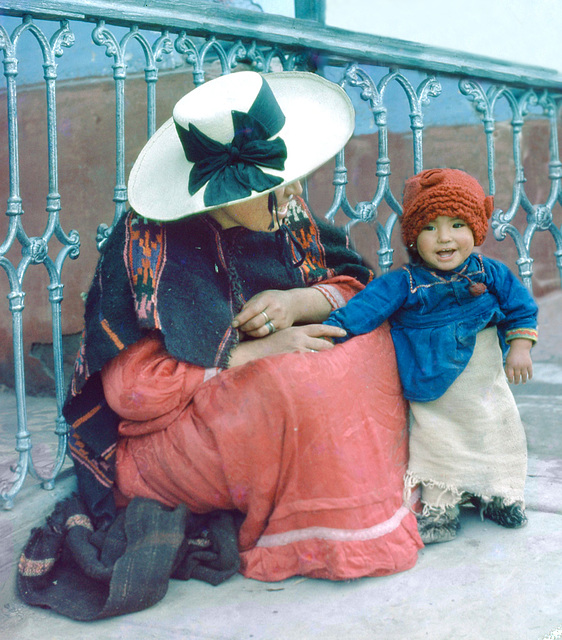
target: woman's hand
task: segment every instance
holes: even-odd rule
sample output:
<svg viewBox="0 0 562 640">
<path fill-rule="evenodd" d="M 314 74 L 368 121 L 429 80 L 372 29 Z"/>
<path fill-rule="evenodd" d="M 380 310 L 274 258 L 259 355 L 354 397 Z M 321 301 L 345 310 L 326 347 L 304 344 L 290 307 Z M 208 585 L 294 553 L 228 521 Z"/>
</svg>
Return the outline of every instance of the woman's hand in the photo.
<svg viewBox="0 0 562 640">
<path fill-rule="evenodd" d="M 518 384 L 520 380 L 523 383 L 532 378 L 532 362 L 530 352 L 533 342 L 523 338 L 517 338 L 509 342 L 509 351 L 506 358 L 505 371 L 508 379 L 510 383 Z"/>
<path fill-rule="evenodd" d="M 252 297 L 233 320 L 232 326 L 242 331 L 253 338 L 262 338 L 281 330 L 289 328 L 298 323 L 318 323 L 326 319 L 332 309 L 330 303 L 320 291 L 312 288 L 299 288 L 287 290 L 266 290 Z"/>
<path fill-rule="evenodd" d="M 263 338 L 241 342 L 232 352 L 229 363 L 229 368 L 242 365 L 253 360 L 276 354 L 295 352 L 317 352 L 332 349 L 334 345 L 331 338 L 343 337 L 347 334 L 343 329 L 329 325 L 315 324 L 301 326 L 289 327 L 276 332 Z"/>
</svg>

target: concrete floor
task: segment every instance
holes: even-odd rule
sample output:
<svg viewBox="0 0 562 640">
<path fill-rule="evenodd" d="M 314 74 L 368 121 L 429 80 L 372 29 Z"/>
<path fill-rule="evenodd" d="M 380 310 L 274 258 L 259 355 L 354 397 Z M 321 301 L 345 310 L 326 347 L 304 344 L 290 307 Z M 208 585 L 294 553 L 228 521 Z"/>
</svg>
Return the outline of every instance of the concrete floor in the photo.
<svg viewBox="0 0 562 640">
<path fill-rule="evenodd" d="M 216 588 L 196 581 L 171 581 L 166 597 L 154 607 L 135 614 L 92 623 L 76 623 L 45 610 L 27 607 L 12 597 L 13 579 L 8 566 L 24 544 L 31 518 L 56 501 L 58 493 L 71 490 L 73 477 L 65 479 L 54 492 L 40 493 L 32 485 L 12 512 L 0 512 L 0 533 L 4 563 L 0 575 L 5 585 L 0 610 L 0 637 L 21 640 L 72 638 L 76 640 L 178 638 L 193 640 L 303 640 L 351 638 L 355 640 L 562 640 L 562 351 L 556 340 L 562 300 L 557 294 L 545 307 L 546 339 L 535 351 L 535 375 L 531 383 L 513 388 L 527 430 L 529 446 L 529 466 L 526 496 L 530 524 L 521 530 L 507 530 L 489 522 L 481 522 L 474 510 L 464 510 L 458 539 L 449 543 L 430 546 L 422 550 L 415 568 L 393 576 L 338 583 L 296 577 L 279 583 L 259 583 L 238 575 Z M 7 394 L 3 394 L 0 417 L 8 410 Z"/>
</svg>

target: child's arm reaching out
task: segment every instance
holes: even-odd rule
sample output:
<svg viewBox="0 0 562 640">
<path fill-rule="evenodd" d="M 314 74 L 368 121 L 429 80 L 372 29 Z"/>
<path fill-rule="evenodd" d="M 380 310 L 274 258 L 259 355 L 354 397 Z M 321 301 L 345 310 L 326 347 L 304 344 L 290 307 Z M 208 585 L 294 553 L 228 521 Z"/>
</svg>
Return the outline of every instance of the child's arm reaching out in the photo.
<svg viewBox="0 0 562 640">
<path fill-rule="evenodd" d="M 517 338 L 509 341 L 509 351 L 506 357 L 505 370 L 507 377 L 510 383 L 518 384 L 520 380 L 523 383 L 532 378 L 532 361 L 530 353 L 534 341 L 524 338 Z"/>
</svg>

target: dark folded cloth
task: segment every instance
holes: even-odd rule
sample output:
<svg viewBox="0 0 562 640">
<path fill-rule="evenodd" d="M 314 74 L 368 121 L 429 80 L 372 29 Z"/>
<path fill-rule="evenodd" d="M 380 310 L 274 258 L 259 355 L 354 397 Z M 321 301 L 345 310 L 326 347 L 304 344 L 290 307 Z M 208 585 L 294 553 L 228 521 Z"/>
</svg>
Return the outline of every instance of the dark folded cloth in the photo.
<svg viewBox="0 0 562 640">
<path fill-rule="evenodd" d="M 65 616 L 82 621 L 94 620 L 139 611 L 159 602 L 166 593 L 170 578 L 186 579 L 195 578 L 217 586 L 238 571 L 240 562 L 237 544 L 237 531 L 242 515 L 224 511 L 201 515 L 191 513 L 184 504 L 172 510 L 154 500 L 134 498 L 106 530 L 95 530 L 86 509 L 78 496 L 74 495 L 58 504 L 44 526 L 33 530 L 19 562 L 17 582 L 20 597 L 28 604 L 52 609 Z"/>
</svg>

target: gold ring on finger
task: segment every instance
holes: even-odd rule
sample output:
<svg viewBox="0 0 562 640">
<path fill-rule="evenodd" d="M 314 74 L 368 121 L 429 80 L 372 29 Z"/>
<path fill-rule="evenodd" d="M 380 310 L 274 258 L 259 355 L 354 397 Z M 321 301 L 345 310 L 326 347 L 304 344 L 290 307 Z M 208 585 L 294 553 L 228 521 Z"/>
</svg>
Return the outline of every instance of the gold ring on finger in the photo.
<svg viewBox="0 0 562 640">
<path fill-rule="evenodd" d="M 269 320 L 265 325 L 268 329 L 269 330 L 269 334 L 272 334 L 276 332 L 276 328 L 272 321 Z"/>
<path fill-rule="evenodd" d="M 265 324 L 270 323 L 268 322 L 272 322 L 271 321 L 265 310 L 264 310 L 260 312 L 263 316 L 265 320 Z"/>
</svg>

